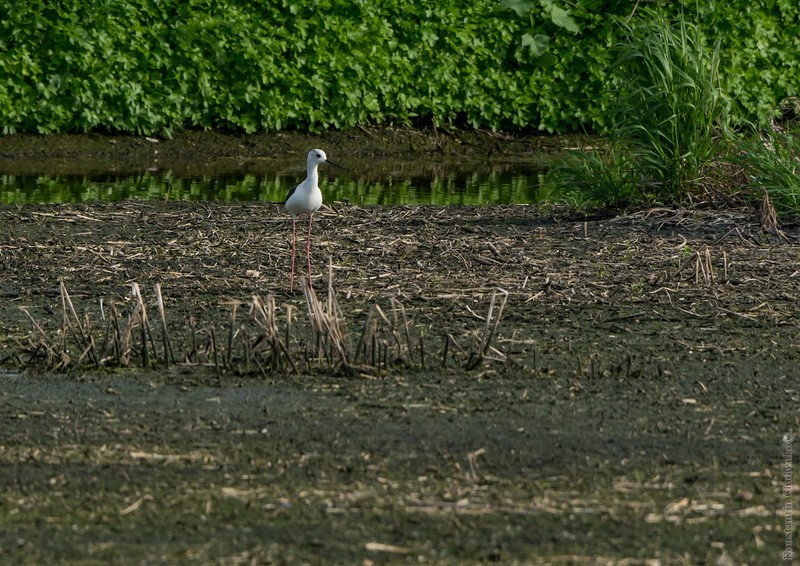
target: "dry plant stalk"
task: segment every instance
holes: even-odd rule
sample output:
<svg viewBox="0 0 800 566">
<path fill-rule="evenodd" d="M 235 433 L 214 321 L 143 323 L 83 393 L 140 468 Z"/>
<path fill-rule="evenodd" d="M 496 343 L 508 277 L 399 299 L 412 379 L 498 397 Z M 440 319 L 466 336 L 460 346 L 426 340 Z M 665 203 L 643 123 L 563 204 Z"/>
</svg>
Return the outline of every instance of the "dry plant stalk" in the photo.
<svg viewBox="0 0 800 566">
<path fill-rule="evenodd" d="M 507 359 L 503 353 L 491 346 L 492 341 L 496 335 L 497 329 L 501 320 L 508 298 L 509 294 L 507 290 L 498 288 L 493 292 L 486 318 L 486 324 L 484 330 L 482 339 L 476 346 L 475 350 L 469 354 L 465 367 L 468 370 L 474 369 L 486 359 L 503 362 Z M 500 296 L 499 307 L 498 304 L 498 294 Z M 489 356 L 490 351 L 495 356 Z"/>
<path fill-rule="evenodd" d="M 355 356 L 356 362 L 359 358 L 365 360 L 371 358 L 372 362 L 371 366 L 375 366 L 377 334 L 378 330 L 377 317 L 375 310 L 376 305 L 373 305 L 369 312 L 355 351 Z"/>
<path fill-rule="evenodd" d="M 775 234 L 779 231 L 779 227 L 776 210 L 770 198 L 768 191 L 764 190 L 760 211 L 760 222 L 763 229 L 768 232 Z"/>
<path fill-rule="evenodd" d="M 470 470 L 468 476 L 469 480 L 473 482 L 477 482 L 480 478 L 477 469 L 477 459 L 486 453 L 486 448 L 480 448 L 476 450 L 467 454 L 468 464 L 469 462 Z"/>
<path fill-rule="evenodd" d="M 239 334 L 239 329 L 236 323 L 236 316 L 239 305 L 239 301 L 234 301 L 231 306 L 230 323 L 227 344 L 227 349 L 225 355 L 225 363 L 226 367 L 231 367 L 233 352 L 235 339 Z"/>
<path fill-rule="evenodd" d="M 142 345 L 142 364 L 146 369 L 149 360 L 146 339 L 145 323 L 147 319 L 146 314 L 146 310 L 141 295 L 138 283 L 134 282 L 132 285 L 132 294 L 136 300 L 134 310 L 129 317 L 126 329 L 126 337 L 133 347 L 133 330 L 137 319 L 140 323 L 140 333 Z"/>
<path fill-rule="evenodd" d="M 397 329 L 399 325 L 398 318 L 398 313 L 400 313 L 402 320 L 402 324 L 403 336 L 405 340 L 405 344 L 400 340 L 398 331 L 394 329 L 396 343 L 398 344 L 399 351 L 398 356 L 401 359 L 411 361 L 412 353 L 410 325 L 404 305 L 392 296 L 391 301 L 394 317 L 394 328 Z"/>
<path fill-rule="evenodd" d="M 62 306 L 62 334 L 63 344 L 62 350 L 66 353 L 68 350 L 66 342 L 68 333 L 72 334 L 77 344 L 81 351 L 77 364 L 79 365 L 87 355 L 97 368 L 98 362 L 94 352 L 94 340 L 89 330 L 88 318 L 86 324 L 82 324 L 67 289 L 63 279 L 59 279 L 59 283 Z M 74 322 L 74 326 L 70 321 L 70 313 Z"/>
<path fill-rule="evenodd" d="M 307 280 L 303 279 L 303 289 L 311 327 L 311 341 L 315 348 L 314 357 L 321 358 L 328 355 L 330 363 L 336 358 L 338 367 L 345 372 L 351 372 L 351 367 L 343 321 L 343 317 L 334 293 L 332 285 L 332 269 L 329 269 L 328 294 L 328 300 L 323 304 L 317 297 L 311 285 Z"/>
<path fill-rule="evenodd" d="M 150 350 L 148 347 L 148 340 L 154 356 L 156 352 L 155 346 L 149 326 L 146 306 L 138 283 L 132 282 L 132 292 L 136 302 L 134 310 L 129 319 L 129 331 L 133 329 L 136 320 L 138 319 L 140 331 L 140 336 L 142 347 L 142 367 L 146 368 L 150 366 Z"/>
<path fill-rule="evenodd" d="M 112 302 L 110 307 L 111 321 L 113 323 L 115 355 L 117 366 L 126 366 L 129 364 L 132 346 L 130 339 L 130 327 L 125 331 L 120 331 L 120 316 L 115 304 Z"/>
<path fill-rule="evenodd" d="M 63 351 L 59 354 L 53 346 L 50 338 L 42 327 L 29 312 L 26 307 L 18 307 L 28 318 L 41 336 L 41 340 L 35 341 L 29 337 L 28 341 L 31 354 L 31 359 L 35 358 L 38 352 L 42 350 L 46 353 L 45 366 L 55 369 L 60 366 L 66 367 L 69 362 L 69 357 L 67 353 Z"/>
<path fill-rule="evenodd" d="M 44 360 L 50 369 L 74 368 L 90 361 L 96 366 L 126 366 L 137 362 L 147 369 L 160 361 L 163 346 L 163 361 L 168 365 L 176 360 L 161 285 L 154 285 L 155 299 L 161 331 L 161 347 L 157 347 L 150 327 L 146 304 L 139 283 L 131 283 L 133 300 L 128 316 L 121 315 L 114 301 L 99 305 L 104 326 L 102 342 L 96 343 L 88 314 L 81 318 L 63 280 L 60 289 L 62 335 L 58 346 L 45 330 L 24 307 L 20 307 L 34 326 L 34 330 L 23 349 L 31 354 L 31 360 Z M 346 331 L 346 321 L 337 300 L 332 281 L 332 265 L 329 264 L 327 298 L 322 302 L 307 281 L 303 280 L 305 300 L 311 329 L 311 351 L 306 350 L 306 362 L 309 370 L 316 364 L 325 364 L 339 372 L 351 375 L 389 368 L 393 364 L 413 365 L 415 342 L 404 304 L 391 297 L 391 315 L 375 303 L 371 307 L 356 349 L 351 351 Z M 297 365 L 289 350 L 293 314 L 291 305 L 287 305 L 286 329 L 279 329 L 277 301 L 272 294 L 263 299 L 253 295 L 248 317 L 260 332 L 252 343 L 246 328 L 239 323 L 238 315 L 240 302 L 232 302 L 227 341 L 211 326 L 208 330 L 199 327 L 191 314 L 186 325 L 187 341 L 183 358 L 187 363 L 213 366 L 218 372 L 235 367 L 235 352 L 241 351 L 248 372 L 255 365 L 266 376 L 265 367 L 275 372 L 287 369 L 299 374 Z M 485 327 L 476 341 L 474 351 L 468 352 L 448 333 L 443 360 L 445 365 L 448 353 L 459 360 L 467 359 L 463 366 L 471 370 L 485 360 L 505 361 L 505 356 L 492 346 L 508 297 L 508 291 L 497 289 L 493 293 L 485 320 Z M 67 344 L 74 340 L 79 346 L 79 354 L 70 354 Z M 424 340 L 419 336 L 420 364 L 424 365 Z M 197 329 L 208 335 L 202 344 L 198 344 Z M 353 357 L 371 361 L 363 366 L 355 366 Z"/>
<path fill-rule="evenodd" d="M 450 333 L 446 333 L 445 338 L 445 343 L 443 348 L 442 359 L 442 367 L 447 367 L 447 360 L 451 345 L 456 349 L 463 355 L 467 355 L 466 351 L 455 339 Z M 456 359 L 455 354 L 452 354 L 453 358 Z"/>
<path fill-rule="evenodd" d="M 273 369 L 277 370 L 281 368 L 283 360 L 292 368 L 293 373 L 298 373 L 296 366 L 290 355 L 287 344 L 282 340 L 278 329 L 275 297 L 270 294 L 265 301 L 258 296 L 253 296 L 250 308 L 249 315 L 256 325 L 261 329 L 262 333 L 249 350 L 251 356 L 258 352 L 259 347 L 263 345 L 269 349 L 269 359 Z"/>
<path fill-rule="evenodd" d="M 702 283 L 707 286 L 710 286 L 714 284 L 714 270 L 709 247 L 705 245 L 704 253 L 696 252 L 695 271 L 695 284 L 699 284 Z"/>
<path fill-rule="evenodd" d="M 156 283 L 154 287 L 157 303 L 162 331 L 162 335 L 164 354 L 164 360 L 167 366 L 174 360 L 174 356 L 170 339 L 166 320 L 164 303 L 162 295 L 160 283 Z"/>
<path fill-rule="evenodd" d="M 760 222 L 764 231 L 777 237 L 785 242 L 789 241 L 786 235 L 780 228 L 776 210 L 769 196 L 769 192 L 765 190 L 763 194 L 760 210 Z"/>
<path fill-rule="evenodd" d="M 388 365 L 389 356 L 388 347 L 384 340 L 380 339 L 378 333 L 378 324 L 379 320 L 383 322 L 392 338 L 394 350 L 391 356 L 392 362 L 411 363 L 411 343 L 409 325 L 403 305 L 393 297 L 391 301 L 395 321 L 390 321 L 382 309 L 375 303 L 369 313 L 356 349 L 356 357 L 363 355 L 363 359 L 371 358 L 371 365 L 376 368 L 378 364 Z M 399 328 L 398 313 L 402 316 L 404 332 L 401 333 Z M 382 361 L 382 357 L 387 359 Z"/>
</svg>

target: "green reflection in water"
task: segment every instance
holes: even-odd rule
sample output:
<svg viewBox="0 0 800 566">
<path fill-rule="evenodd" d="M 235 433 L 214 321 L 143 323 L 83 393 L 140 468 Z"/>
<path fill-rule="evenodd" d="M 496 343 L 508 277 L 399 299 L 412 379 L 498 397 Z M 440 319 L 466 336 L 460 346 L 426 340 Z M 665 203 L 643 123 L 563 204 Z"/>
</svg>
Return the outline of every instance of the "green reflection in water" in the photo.
<svg viewBox="0 0 800 566">
<path fill-rule="evenodd" d="M 282 202 L 289 189 L 301 179 L 282 175 L 241 174 L 178 178 L 170 171 L 126 175 L 85 176 L 79 175 L 0 175 L 0 202 L 7 204 L 88 202 L 95 201 L 114 201 L 133 198 L 148 199 L 204 201 L 249 201 Z M 355 180 L 344 177 L 321 177 L 321 185 L 326 202 L 341 201 L 367 205 L 426 204 L 448 205 L 455 204 L 499 204 L 540 202 L 539 188 L 542 172 L 532 169 L 523 172 L 515 171 L 493 172 L 489 174 L 464 172 L 443 176 L 409 175 L 404 178 L 388 176 L 386 181 Z"/>
</svg>

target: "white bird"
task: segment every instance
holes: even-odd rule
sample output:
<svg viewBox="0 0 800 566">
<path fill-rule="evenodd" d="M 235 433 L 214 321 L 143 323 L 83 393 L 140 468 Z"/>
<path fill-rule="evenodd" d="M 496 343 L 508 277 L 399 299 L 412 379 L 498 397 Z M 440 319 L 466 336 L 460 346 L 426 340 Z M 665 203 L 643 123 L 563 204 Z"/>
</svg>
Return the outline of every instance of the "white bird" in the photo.
<svg viewBox="0 0 800 566">
<path fill-rule="evenodd" d="M 313 149 L 307 155 L 307 176 L 305 180 L 289 190 L 284 204 L 286 209 L 292 216 L 292 247 L 290 291 L 293 291 L 294 285 L 295 260 L 296 254 L 296 223 L 298 215 L 308 215 L 309 219 L 306 243 L 306 248 L 308 275 L 308 284 L 311 285 L 311 230 L 313 213 L 321 207 L 323 199 L 322 193 L 318 184 L 318 166 L 323 163 L 327 163 L 344 170 L 344 168 L 328 160 L 324 151 L 320 149 Z"/>
</svg>

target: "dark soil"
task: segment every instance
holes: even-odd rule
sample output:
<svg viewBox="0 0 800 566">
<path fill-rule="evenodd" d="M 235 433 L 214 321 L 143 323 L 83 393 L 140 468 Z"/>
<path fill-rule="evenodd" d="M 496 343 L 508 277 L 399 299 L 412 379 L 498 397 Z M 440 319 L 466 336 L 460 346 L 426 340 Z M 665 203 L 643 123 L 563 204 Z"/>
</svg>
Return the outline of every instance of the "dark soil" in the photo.
<svg viewBox="0 0 800 566">
<path fill-rule="evenodd" d="M 352 347 L 375 303 L 392 319 L 405 308 L 413 347 L 404 363 L 379 368 L 362 359 L 356 371 L 344 372 L 340 363 L 309 359 L 308 315 L 304 295 L 288 293 L 289 219 L 277 204 L 128 202 L 105 204 L 0 208 L 0 356 L 6 369 L 0 390 L 0 557 L 7 563 L 266 563 L 476 563 L 778 563 L 786 548 L 784 509 L 787 502 L 799 505 L 797 481 L 784 459 L 799 428 L 800 229 L 786 220 L 783 239 L 764 232 L 751 211 L 651 210 L 587 221 L 525 206 L 464 208 L 402 207 L 367 209 L 336 204 L 317 215 L 313 231 L 315 288 L 325 296 L 327 262 Z M 134 309 L 129 284 L 139 283 L 154 321 L 158 320 L 152 285 L 161 283 L 176 360 L 167 367 L 159 357 L 159 322 L 153 322 L 152 368 L 97 368 L 80 356 L 73 328 L 63 327 L 62 279 L 80 316 L 102 341 L 101 298 L 105 316 L 113 303 L 125 317 Z M 281 334 L 289 305 L 296 317 L 287 344 L 298 370 L 251 367 L 238 346 L 226 357 L 232 303 L 239 301 L 242 329 L 252 295 L 276 297 Z M 486 358 L 468 371 L 468 354 L 481 351 L 491 297 L 501 287 L 509 297 Z M 60 373 L 41 348 L 44 343 L 69 352 Z M 201 355 L 192 342 L 192 325 L 206 345 Z M 794 524 L 791 541 L 796 557 L 800 538 Z M 447 334 L 456 342 L 442 359 Z M 210 351 L 211 329 L 220 346 Z"/>
</svg>

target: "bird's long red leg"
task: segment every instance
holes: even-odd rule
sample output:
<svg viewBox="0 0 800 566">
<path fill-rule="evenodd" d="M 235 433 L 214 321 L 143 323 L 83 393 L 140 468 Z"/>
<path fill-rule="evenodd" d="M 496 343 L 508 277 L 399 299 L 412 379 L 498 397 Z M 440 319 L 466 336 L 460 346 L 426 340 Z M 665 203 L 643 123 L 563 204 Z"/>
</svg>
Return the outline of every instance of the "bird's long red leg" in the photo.
<svg viewBox="0 0 800 566">
<path fill-rule="evenodd" d="M 291 264 L 290 287 L 290 292 L 293 292 L 294 280 L 295 261 L 296 251 L 296 217 L 293 216 L 292 229 L 292 247 Z"/>
<path fill-rule="evenodd" d="M 313 215 L 309 215 L 309 220 L 307 236 L 307 244 L 306 248 L 307 260 L 307 267 L 308 285 L 311 286 L 311 231 L 312 221 Z"/>
</svg>

